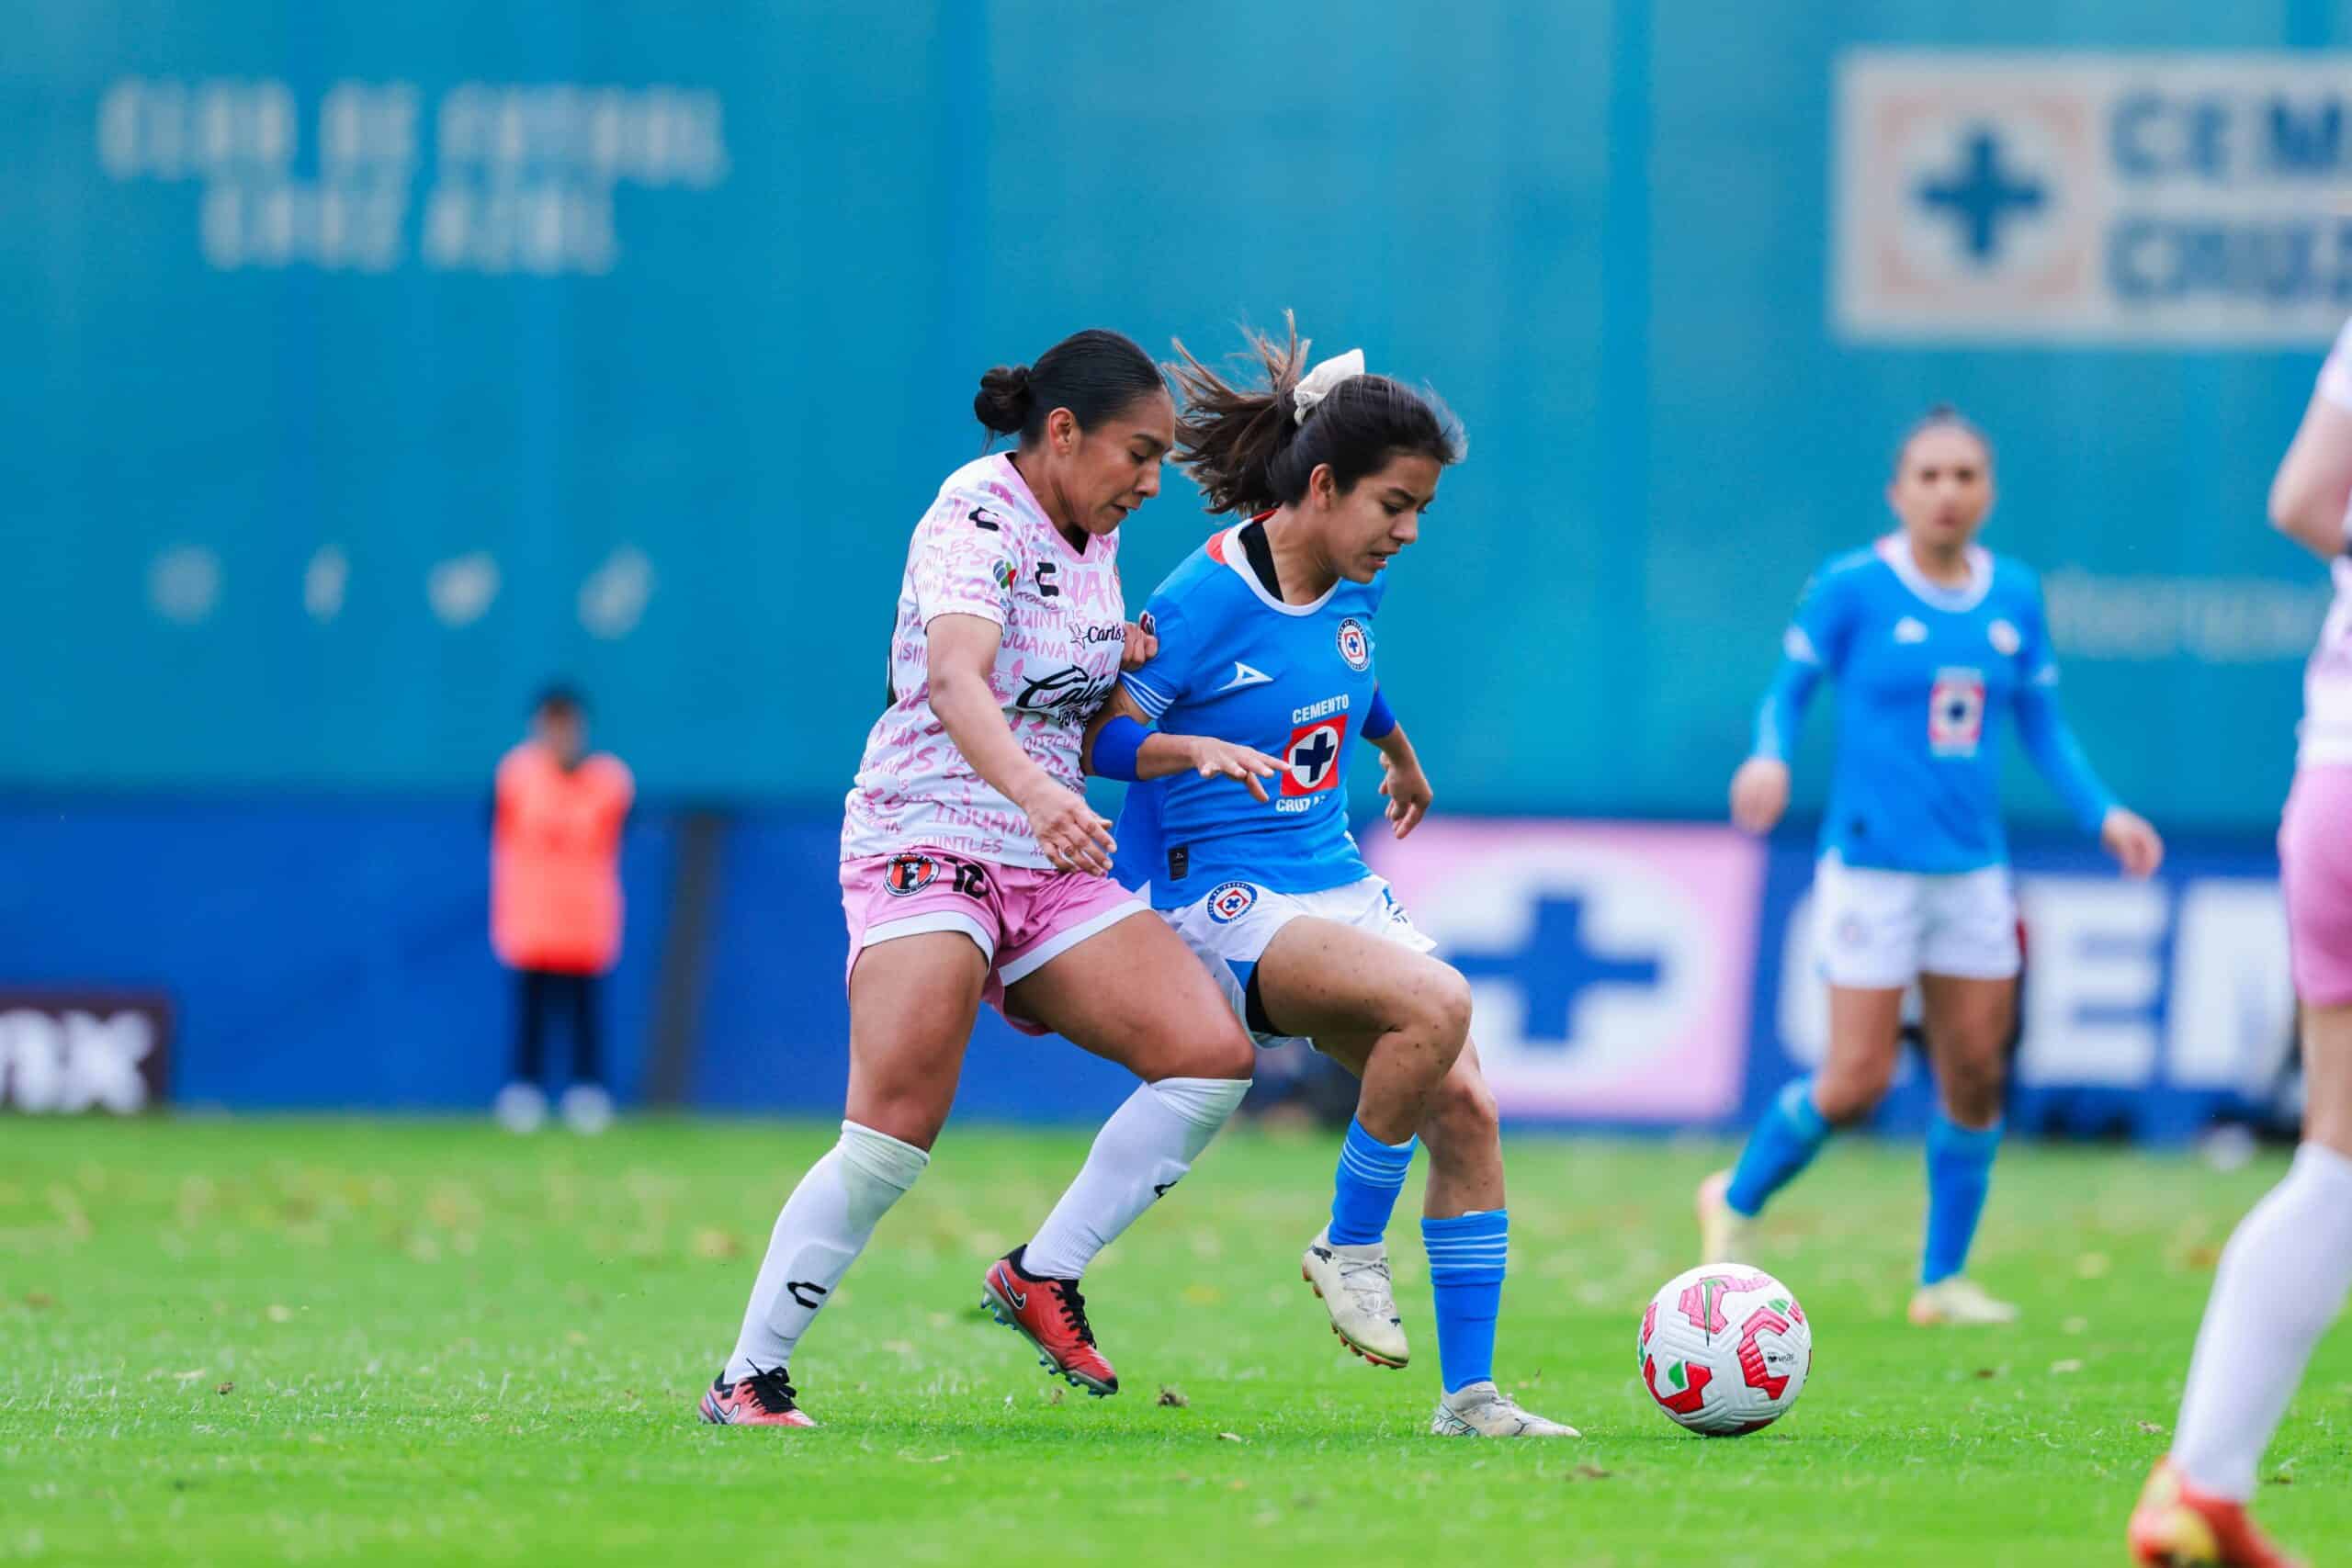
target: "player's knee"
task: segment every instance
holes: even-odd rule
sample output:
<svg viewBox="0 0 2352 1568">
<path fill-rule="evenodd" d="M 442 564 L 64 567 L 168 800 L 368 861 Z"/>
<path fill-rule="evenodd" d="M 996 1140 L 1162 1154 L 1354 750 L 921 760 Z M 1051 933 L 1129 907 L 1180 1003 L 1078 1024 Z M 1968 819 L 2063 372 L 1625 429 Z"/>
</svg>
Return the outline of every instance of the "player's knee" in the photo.
<svg viewBox="0 0 2352 1568">
<path fill-rule="evenodd" d="M 1940 1073 L 1942 1092 L 1949 1112 L 1964 1125 L 1978 1126 L 1989 1124 L 1999 1113 L 2007 1079 L 2007 1063 L 2001 1052 L 1997 1048 L 1962 1053 L 1947 1061 Z"/>
<path fill-rule="evenodd" d="M 1433 973 L 1422 977 L 1414 987 L 1413 1009 L 1417 1031 L 1439 1044 L 1450 1066 L 1467 1038 L 1472 1020 L 1472 998 L 1467 980 L 1449 965 L 1433 965 Z"/>
<path fill-rule="evenodd" d="M 1218 1023 L 1198 1045 L 1199 1065 L 1178 1076 L 1209 1078 L 1248 1080 L 1254 1076 L 1257 1051 L 1253 1041 L 1228 1011 L 1217 1014 Z"/>
<path fill-rule="evenodd" d="M 946 1120 L 948 1107 L 937 1104 L 935 1096 L 927 1092 L 870 1094 L 854 1099 L 848 1109 L 848 1121 L 916 1149 L 926 1152 L 933 1146 Z"/>
<path fill-rule="evenodd" d="M 1211 1010 L 1165 1018 L 1153 1032 L 1155 1038 L 1136 1042 L 1128 1064 L 1141 1077 L 1155 1082 L 1165 1078 L 1249 1079 L 1254 1075 L 1256 1050 L 1250 1037 L 1231 1011 L 1221 1006 Z"/>
<path fill-rule="evenodd" d="M 1440 1157 L 1440 1151 L 1468 1151 L 1488 1149 L 1499 1140 L 1498 1110 L 1492 1090 L 1480 1075 L 1455 1071 L 1432 1092 L 1429 1103 L 1424 1141 L 1430 1145 L 1433 1158 Z"/>
<path fill-rule="evenodd" d="M 1864 1119 L 1875 1110 L 1891 1087 L 1894 1065 L 1891 1061 L 1853 1064 L 1835 1072 L 1826 1070 L 1815 1077 L 1814 1090 L 1815 1103 L 1824 1119 L 1833 1126 L 1846 1126 Z"/>
</svg>

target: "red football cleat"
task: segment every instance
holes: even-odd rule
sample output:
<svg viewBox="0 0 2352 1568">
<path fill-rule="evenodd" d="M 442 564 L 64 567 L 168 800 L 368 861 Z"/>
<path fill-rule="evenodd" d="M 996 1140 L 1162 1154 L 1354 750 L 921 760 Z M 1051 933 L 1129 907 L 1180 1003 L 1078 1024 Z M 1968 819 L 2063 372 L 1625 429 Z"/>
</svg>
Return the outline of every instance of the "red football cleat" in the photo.
<svg viewBox="0 0 2352 1568">
<path fill-rule="evenodd" d="M 705 1393 L 699 1405 L 699 1416 L 705 1423 L 727 1425 L 763 1425 L 811 1429 L 819 1425 L 796 1404 L 796 1392 L 787 1380 L 787 1371 L 781 1367 L 767 1371 L 755 1371 L 752 1376 L 729 1386 L 723 1371 Z"/>
<path fill-rule="evenodd" d="M 2301 1568 L 2260 1534 L 2240 1504 L 2199 1493 L 2188 1486 L 2168 1459 L 2158 1462 L 2130 1520 L 2128 1541 L 2135 1562 L 2146 1568 Z"/>
<path fill-rule="evenodd" d="M 1117 1393 L 1116 1372 L 1097 1349 L 1077 1280 L 1034 1278 L 1021 1269 L 1025 1247 L 1018 1247 L 990 1267 L 985 1278 L 983 1305 L 1001 1324 L 1019 1332 L 1032 1344 L 1047 1371 L 1098 1397 Z"/>
</svg>

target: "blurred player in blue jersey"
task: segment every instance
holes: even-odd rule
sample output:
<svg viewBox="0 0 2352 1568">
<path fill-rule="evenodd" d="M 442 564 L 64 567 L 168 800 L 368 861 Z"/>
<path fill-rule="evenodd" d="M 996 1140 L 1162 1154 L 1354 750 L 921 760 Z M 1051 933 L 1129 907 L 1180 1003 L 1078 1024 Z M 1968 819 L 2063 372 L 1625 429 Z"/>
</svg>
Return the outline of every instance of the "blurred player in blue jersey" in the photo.
<svg viewBox="0 0 2352 1568">
<path fill-rule="evenodd" d="M 2120 805 L 2094 773 L 2059 713 L 2053 660 L 2038 578 L 1973 542 L 1994 500 L 1990 442 L 1961 414 L 1939 406 L 1914 426 L 1900 448 L 1887 498 L 1902 526 L 1868 547 L 1834 558 L 1817 571 L 1784 638 L 1784 657 L 1758 716 L 1754 749 L 1731 784 L 1732 815 L 1740 827 L 1761 835 L 1777 824 L 1789 800 L 1788 761 L 1808 698 L 1825 672 L 1838 684 L 1838 743 L 1814 892 L 1814 931 L 1831 1003 L 1828 1055 L 1816 1075 L 1784 1087 L 1732 1170 L 1709 1179 L 1698 1194 L 1704 1261 L 1733 1261 L 1749 1250 L 1749 1222 L 1810 1160 L 1833 1128 L 1867 1117 L 1885 1093 L 1897 1064 L 1904 998 L 1916 980 L 1940 1100 L 1926 1143 L 1928 1195 L 1920 1279 L 1909 1313 L 1918 1325 L 2009 1323 L 2017 1314 L 1963 1275 L 1997 1146 L 2020 952 L 1998 796 L 2002 718 L 2012 715 L 2027 754 L 2076 817 L 2134 877 L 2154 873 L 2164 847 L 2149 823 Z"/>
<path fill-rule="evenodd" d="M 1305 1038 L 1360 1076 L 1362 1094 L 1338 1163 L 1329 1223 L 1306 1249 L 1301 1266 L 1347 1345 L 1375 1365 L 1403 1367 L 1409 1354 L 1394 1296 L 1385 1237 L 1416 1144 L 1427 1141 L 1430 1161 L 1422 1228 L 1435 1301 L 1443 1388 L 1431 1431 L 1460 1436 L 1574 1436 L 1572 1429 L 1521 1410 L 1493 1382 L 1494 1335 L 1507 1255 L 1508 1218 L 1495 1104 L 1468 1039 L 1470 993 L 1364 862 L 1348 828 L 1345 771 L 1360 738 L 1381 750 L 1391 829 L 1401 838 L 1421 819 L 1432 795 L 1409 741 L 1378 693 L 1374 628 L 1388 563 L 1416 539 L 1444 468 L 1463 455 L 1459 427 L 1428 398 L 1388 378 L 1363 374 L 1360 352 L 1338 356 L 1302 378 L 1305 350 L 1293 327 L 1285 344 L 1251 336 L 1268 385 L 1243 390 L 1186 354 L 1172 371 L 1185 398 L 1179 452 L 1215 511 L 1244 516 L 1183 561 L 1148 601 L 1157 653 L 1098 714 L 1089 736 L 1091 767 L 1135 782 L 1117 833 L 1117 876 L 1138 888 L 1203 959 L 1258 1041 Z M 1203 739 L 1235 743 L 1258 754 L 1239 767 L 1195 753 Z"/>
</svg>

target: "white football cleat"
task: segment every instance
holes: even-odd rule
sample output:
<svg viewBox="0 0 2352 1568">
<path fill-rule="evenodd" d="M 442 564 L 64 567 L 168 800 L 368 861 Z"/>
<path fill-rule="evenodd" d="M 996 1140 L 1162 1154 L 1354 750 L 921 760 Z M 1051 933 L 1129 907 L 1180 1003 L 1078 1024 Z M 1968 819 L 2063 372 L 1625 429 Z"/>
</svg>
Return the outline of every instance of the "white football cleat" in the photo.
<svg viewBox="0 0 2352 1568">
<path fill-rule="evenodd" d="M 1714 1173 L 1701 1183 L 1696 1195 L 1696 1208 L 1701 1232 L 1701 1264 L 1724 1264 L 1747 1261 L 1753 1242 L 1753 1220 L 1731 1208 L 1726 1198 L 1732 1174 L 1727 1170 Z"/>
<path fill-rule="evenodd" d="M 1498 1438 L 1578 1438 L 1581 1434 L 1575 1428 L 1527 1412 L 1489 1382 L 1478 1382 L 1441 1398 L 1430 1423 L 1430 1432 L 1438 1436 Z"/>
<path fill-rule="evenodd" d="M 1908 1307 L 1909 1320 L 1920 1326 L 1953 1325 L 2002 1325 L 2015 1323 L 2020 1314 L 2018 1307 L 1990 1296 L 1980 1285 L 1960 1275 L 1918 1289 Z"/>
<path fill-rule="evenodd" d="M 594 1084 L 579 1084 L 567 1089 L 560 1101 L 560 1114 L 567 1126 L 574 1133 L 584 1135 L 597 1135 L 608 1128 L 614 1118 L 613 1102 L 607 1091 Z"/>
<path fill-rule="evenodd" d="M 545 1122 L 548 1111 L 548 1101 L 544 1091 L 535 1084 L 517 1081 L 507 1085 L 498 1093 L 493 1105 L 493 1114 L 500 1124 L 512 1134 L 526 1134 L 537 1132 Z"/>
<path fill-rule="evenodd" d="M 1394 1369 L 1408 1365 L 1409 1350 L 1396 1306 L 1385 1242 L 1344 1247 L 1329 1243 L 1327 1227 L 1312 1241 L 1302 1260 L 1302 1275 L 1328 1306 L 1334 1333 L 1353 1351 L 1374 1365 Z"/>
</svg>

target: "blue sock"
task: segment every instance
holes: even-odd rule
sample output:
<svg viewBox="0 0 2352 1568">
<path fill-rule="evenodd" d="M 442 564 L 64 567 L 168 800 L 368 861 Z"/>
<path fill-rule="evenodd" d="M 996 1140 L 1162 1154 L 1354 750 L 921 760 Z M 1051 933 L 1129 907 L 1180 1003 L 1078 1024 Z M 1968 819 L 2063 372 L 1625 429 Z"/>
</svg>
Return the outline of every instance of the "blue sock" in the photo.
<svg viewBox="0 0 2352 1568">
<path fill-rule="evenodd" d="M 1498 1210 L 1445 1218 L 1423 1218 L 1422 1229 L 1435 1304 L 1441 1367 L 1444 1390 L 1449 1394 L 1476 1382 L 1491 1382 L 1496 1325 L 1507 1262 L 1508 1213 Z"/>
<path fill-rule="evenodd" d="M 1769 1199 L 1805 1168 L 1831 1131 L 1813 1101 L 1809 1077 L 1787 1084 L 1751 1134 L 1733 1174 L 1727 1195 L 1728 1205 L 1736 1213 L 1751 1217 L 1758 1213 Z"/>
<path fill-rule="evenodd" d="M 1359 1122 L 1351 1119 L 1338 1162 L 1328 1239 L 1335 1246 L 1362 1246 L 1382 1241 L 1419 1140 L 1410 1137 L 1401 1145 L 1390 1145 L 1370 1135 Z"/>
<path fill-rule="evenodd" d="M 1962 1128 L 1939 1111 L 1928 1125 L 1926 1141 L 1928 1200 L 1920 1278 L 1922 1284 L 1932 1284 L 1962 1272 L 1989 1190 L 1991 1171 L 2002 1134 L 2001 1123 L 1979 1132 Z"/>
</svg>

